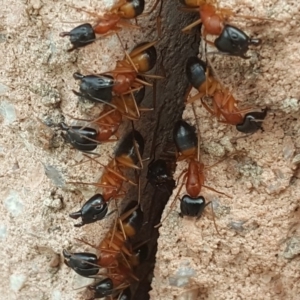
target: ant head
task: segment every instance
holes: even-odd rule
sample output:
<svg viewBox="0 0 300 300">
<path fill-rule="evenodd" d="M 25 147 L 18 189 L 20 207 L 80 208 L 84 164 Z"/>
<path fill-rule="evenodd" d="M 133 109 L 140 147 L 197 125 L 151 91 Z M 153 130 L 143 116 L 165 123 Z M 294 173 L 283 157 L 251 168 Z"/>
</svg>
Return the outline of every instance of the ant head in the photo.
<svg viewBox="0 0 300 300">
<path fill-rule="evenodd" d="M 73 46 L 74 47 L 68 51 L 71 51 L 78 48 L 83 47 L 94 42 L 96 38 L 93 27 L 89 23 L 85 23 L 76 27 L 69 32 L 64 32 L 60 33 L 61 38 L 62 37 L 68 36 L 70 37 L 70 41 Z"/>
<path fill-rule="evenodd" d="M 142 73 L 145 72 L 149 71 L 155 66 L 157 59 L 157 55 L 156 48 L 152 45 L 151 47 L 150 45 L 153 43 L 144 42 L 135 47 L 132 51 L 130 55 L 133 62 L 137 67 L 138 71 Z M 141 49 L 140 51 L 138 50 Z"/>
<path fill-rule="evenodd" d="M 104 199 L 104 197 L 100 194 L 96 194 L 88 200 L 82 207 L 81 210 L 78 211 L 70 214 L 69 216 L 74 219 L 77 219 L 81 217 L 82 219 L 81 223 L 77 224 L 75 224 L 75 227 L 80 227 L 86 224 L 94 223 L 95 222 L 99 220 L 101 220 L 106 216 L 108 209 L 107 204 Z"/>
<path fill-rule="evenodd" d="M 180 205 L 180 209 L 181 211 L 180 216 L 200 217 L 205 208 L 206 205 L 205 198 L 201 196 L 195 198 L 191 197 L 188 195 L 184 195 L 181 200 Z"/>
<path fill-rule="evenodd" d="M 66 132 L 61 134 L 63 135 L 62 136 L 67 143 L 69 143 L 75 148 L 80 151 L 92 151 L 96 149 L 99 143 L 97 143 L 96 138 L 98 134 L 97 130 L 94 129 L 94 128 L 78 126 L 69 126 L 63 122 L 62 121 L 59 125 L 62 130 Z"/>
<path fill-rule="evenodd" d="M 198 139 L 195 131 L 195 127 L 190 125 L 186 122 L 184 120 L 180 120 L 175 123 L 173 130 L 173 139 L 178 152 L 185 156 L 185 157 L 192 156 L 196 155 L 197 151 L 197 149 Z"/>
<path fill-rule="evenodd" d="M 199 89 L 202 84 L 206 81 L 206 73 L 207 67 L 204 61 L 200 60 L 199 58 L 195 56 L 196 57 L 191 57 L 187 59 L 186 66 L 186 75 L 190 84 L 194 87 L 194 88 Z"/>
<path fill-rule="evenodd" d="M 243 123 L 236 125 L 236 129 L 241 132 L 250 134 L 254 133 L 260 129 L 262 130 L 262 124 L 267 114 L 267 108 L 260 112 L 253 112 L 247 113 L 244 117 Z"/>
<path fill-rule="evenodd" d="M 84 76 L 77 72 L 72 75 L 77 80 L 81 80 L 80 87 L 80 92 L 79 96 L 86 98 L 91 101 L 97 103 L 110 103 L 112 99 L 112 89 L 114 85 L 114 81 L 112 77 L 108 75 L 96 76 L 98 75 L 88 75 Z M 76 92 L 77 96 L 79 94 Z"/>
<path fill-rule="evenodd" d="M 110 278 L 106 278 L 93 285 L 91 285 L 87 288 L 94 291 L 94 298 L 91 299 L 101 298 L 103 297 L 110 296 L 114 291 L 113 282 Z"/>
<path fill-rule="evenodd" d="M 259 45 L 259 39 L 250 39 L 248 35 L 238 28 L 231 25 L 225 25 L 223 30 L 220 36 L 216 39 L 214 43 L 216 47 L 219 51 L 227 53 L 234 56 L 239 56 L 246 59 L 250 57 L 245 56 L 245 55 L 249 48 L 250 43 L 251 44 L 256 46 Z"/>
<path fill-rule="evenodd" d="M 89 277 L 95 275 L 99 272 L 99 267 L 96 267 L 97 261 L 98 259 L 96 255 L 92 253 L 85 252 L 79 253 L 71 253 L 64 249 L 63 251 L 63 255 L 65 259 L 65 264 L 69 267 L 71 268 L 78 274 L 85 277 Z"/>
<path fill-rule="evenodd" d="M 145 0 L 127 0 L 126 3 L 119 8 L 119 12 L 120 12 L 122 17 L 126 19 L 132 19 L 137 17 L 143 13 L 145 5 Z"/>
</svg>

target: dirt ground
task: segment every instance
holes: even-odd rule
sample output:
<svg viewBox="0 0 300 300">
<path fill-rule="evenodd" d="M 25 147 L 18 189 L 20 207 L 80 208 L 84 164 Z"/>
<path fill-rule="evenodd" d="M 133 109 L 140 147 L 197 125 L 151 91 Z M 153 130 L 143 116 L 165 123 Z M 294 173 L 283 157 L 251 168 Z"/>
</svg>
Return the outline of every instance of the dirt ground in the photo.
<svg viewBox="0 0 300 300">
<path fill-rule="evenodd" d="M 251 35 L 263 39 L 262 45 L 250 52 L 250 60 L 216 55 L 210 57 L 219 77 L 233 92 L 241 107 L 270 108 L 263 126 L 265 131 L 234 142 L 231 139 L 241 135 L 232 127 L 220 124 L 203 109 L 199 102 L 195 102 L 201 130 L 201 155 L 206 166 L 212 165 L 226 155 L 237 153 L 206 172 L 206 185 L 228 194 L 231 198 L 203 189 L 203 195 L 213 202 L 217 225 L 221 235 L 215 232 L 209 207 L 199 221 L 178 217 L 179 201 L 161 228 L 155 275 L 152 286 L 151 299 L 297 299 L 299 292 L 299 242 L 300 238 L 299 217 L 299 174 L 298 170 L 300 142 L 299 99 L 300 48 L 299 3 L 295 1 L 226 0 L 226 6 L 241 14 L 272 18 L 282 22 L 247 21 L 234 18 L 232 22 Z M 1 131 L 0 138 L 0 155 L 2 164 L 0 180 L 1 205 L 0 238 L 2 259 L 0 264 L 2 272 L 0 288 L 1 299 L 49 299 L 53 300 L 86 299 L 84 290 L 78 289 L 91 281 L 78 276 L 61 263 L 60 254 L 63 248 L 75 251 L 92 250 L 89 246 L 75 240 L 83 238 L 94 244 L 98 244 L 111 225 L 113 218 L 82 228 L 74 228 L 74 221 L 68 217 L 68 213 L 76 211 L 87 198 L 94 194 L 95 188 L 68 184 L 69 181 L 93 182 L 101 175 L 102 169 L 90 163 L 75 165 L 83 160 L 83 155 L 65 145 L 56 126 L 48 127 L 42 123 L 56 124 L 64 120 L 68 123 L 75 122 L 69 117 L 89 118 L 101 109 L 85 102 L 79 102 L 71 89 L 78 90 L 78 83 L 71 77 L 74 72 L 104 72 L 113 68 L 117 59 L 123 59 L 124 53 L 116 36 L 110 36 L 76 52 L 68 53 L 69 41 L 58 34 L 92 18 L 86 14 L 69 6 L 75 6 L 103 12 L 112 5 L 110 1 L 59 1 L 24 0 L 18 1 L 1 1 L 0 40 L 1 53 L 0 94 Z M 173 4 L 164 0 L 165 12 L 162 19 L 163 35 L 159 43 L 159 57 L 163 59 L 167 79 L 160 86 L 159 98 L 165 100 L 165 112 L 158 136 L 164 142 L 183 107 L 184 60 L 197 51 L 190 49 L 194 37 L 184 37 L 180 32 L 189 18 L 188 14 L 169 8 Z M 139 42 L 157 40 L 154 14 L 139 22 L 143 29 L 123 30 L 121 37 L 126 48 L 131 49 Z M 116 143 L 101 145 L 101 162 L 106 165 L 113 153 Z M 148 133 L 156 122 L 157 112 L 138 124 L 137 128 Z M 188 104 L 182 117 L 194 125 L 195 119 Z M 179 175 L 186 166 L 186 162 L 179 162 L 175 176 Z M 148 137 L 146 151 L 148 155 L 151 141 Z M 131 127 L 126 123 L 120 133 Z M 164 214 L 170 210 L 171 198 Z"/>
</svg>

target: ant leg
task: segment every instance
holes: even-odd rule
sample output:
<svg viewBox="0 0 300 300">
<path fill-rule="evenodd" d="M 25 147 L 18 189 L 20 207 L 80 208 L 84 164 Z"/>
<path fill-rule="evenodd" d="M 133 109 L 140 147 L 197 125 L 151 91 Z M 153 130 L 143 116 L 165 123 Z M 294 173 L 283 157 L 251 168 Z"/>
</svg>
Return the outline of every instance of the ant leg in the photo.
<svg viewBox="0 0 300 300">
<path fill-rule="evenodd" d="M 146 86 L 153 87 L 151 86 L 153 85 L 148 82 L 139 78 L 136 78 L 135 81 L 136 82 Z M 145 74 L 142 75 L 145 76 Z M 154 74 L 153 76 L 155 76 Z M 148 75 L 147 77 L 149 77 Z M 132 90 L 131 91 L 132 93 Z"/>
<path fill-rule="evenodd" d="M 199 8 L 195 7 L 197 8 L 186 7 L 182 6 L 184 7 L 177 7 L 178 10 L 183 12 L 190 13 L 199 13 Z"/>
<path fill-rule="evenodd" d="M 183 33 L 187 33 L 188 32 L 193 28 L 202 23 L 201 19 L 198 19 L 198 20 L 192 23 L 181 30 Z"/>
<path fill-rule="evenodd" d="M 144 17 L 150 15 L 156 8 L 159 2 L 161 1 L 162 4 L 163 0 L 155 0 L 155 2 L 151 9 L 145 12 L 138 17 Z"/>
<path fill-rule="evenodd" d="M 214 188 L 209 187 L 209 186 L 204 185 L 202 186 L 208 189 L 221 195 L 223 195 L 227 197 L 232 199 L 234 197 L 227 195 L 227 194 L 214 189 Z"/>
<path fill-rule="evenodd" d="M 97 249 L 97 247 L 95 245 L 91 244 L 86 241 L 82 239 L 77 238 L 73 238 L 76 240 L 89 246 L 95 249 Z"/>
<path fill-rule="evenodd" d="M 157 44 L 157 41 L 153 41 L 155 42 L 150 42 L 142 45 L 135 49 L 130 53 L 130 57 L 133 57 L 141 53 L 151 47 Z"/>
<path fill-rule="evenodd" d="M 141 116 L 140 114 L 140 110 L 138 106 L 137 105 L 135 97 L 132 91 L 131 92 L 131 98 L 133 101 L 134 108 L 136 113 L 136 117 L 134 117 L 138 120 L 139 120 Z"/>
<path fill-rule="evenodd" d="M 211 115 L 215 116 L 216 114 L 216 112 L 212 110 L 202 98 L 201 97 L 201 102 L 203 106 Z"/>
<path fill-rule="evenodd" d="M 137 74 L 138 72 L 138 71 L 136 67 L 131 58 L 131 55 L 126 51 L 124 46 L 118 33 L 116 34 L 122 47 L 126 57 L 131 65 L 135 71 Z"/>
<path fill-rule="evenodd" d="M 156 228 L 157 228 L 161 226 L 163 222 L 167 219 L 174 207 L 177 199 L 178 198 L 181 191 L 186 180 L 187 174 L 185 174 L 184 179 L 178 191 L 175 196 L 173 201 L 172 202 L 170 206 L 170 208 L 167 214 L 163 219 L 164 220 L 160 220 L 162 221 L 153 227 Z M 179 182 L 179 178 L 187 171 L 183 171 L 180 175 L 178 179 L 178 183 Z"/>
<path fill-rule="evenodd" d="M 95 159 L 94 159 L 91 157 L 87 155 L 83 154 L 84 156 L 89 158 L 91 160 L 95 162 L 103 167 L 104 167 L 105 170 L 115 175 L 119 178 L 123 180 L 124 180 L 124 181 L 136 186 L 137 184 L 132 181 L 118 172 L 109 167 L 106 166 L 101 163 Z M 107 187 L 111 187 L 109 186 L 107 185 Z"/>
<path fill-rule="evenodd" d="M 213 220 L 214 226 L 218 235 L 221 236 L 221 234 L 219 233 L 215 219 L 215 215 L 213 207 L 212 201 L 209 201 L 205 206 L 205 207 L 209 205 L 210 203 L 211 207 Z"/>
<path fill-rule="evenodd" d="M 203 92 L 200 92 L 195 95 L 187 99 L 186 103 L 192 103 L 197 100 L 198 100 L 202 97 L 204 96 Z"/>
<path fill-rule="evenodd" d="M 140 26 L 134 25 L 130 23 L 120 20 L 118 23 L 120 26 L 134 29 L 140 29 Z"/>
<path fill-rule="evenodd" d="M 200 132 L 200 128 L 195 108 L 194 103 L 192 103 L 192 108 L 194 115 L 196 123 L 197 133 L 198 144 L 197 147 L 197 161 L 200 162 L 200 141 L 201 137 Z"/>
<path fill-rule="evenodd" d="M 234 17 L 246 19 L 251 20 L 257 20 L 271 22 L 281 22 L 279 23 L 283 22 L 284 24 L 284 21 L 272 18 L 258 17 L 247 15 L 242 15 L 235 13 L 232 12 L 230 16 L 228 17 Z"/>
</svg>

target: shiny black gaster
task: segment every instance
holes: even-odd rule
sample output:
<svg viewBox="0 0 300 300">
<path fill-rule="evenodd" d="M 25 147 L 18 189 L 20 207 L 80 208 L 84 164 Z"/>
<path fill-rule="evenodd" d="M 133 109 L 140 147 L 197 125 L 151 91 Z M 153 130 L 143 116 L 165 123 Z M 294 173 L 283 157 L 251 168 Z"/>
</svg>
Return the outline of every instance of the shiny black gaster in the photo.
<svg viewBox="0 0 300 300">
<path fill-rule="evenodd" d="M 186 63 L 186 75 L 189 82 L 194 88 L 199 89 L 202 84 L 206 81 L 206 71 L 207 67 L 205 63 L 197 57 L 189 57 Z"/>
<path fill-rule="evenodd" d="M 135 139 L 137 147 L 140 154 L 142 157 L 144 150 L 144 139 L 141 134 L 138 131 L 134 130 L 131 132 L 129 132 L 121 142 L 115 152 L 115 157 L 119 157 L 123 155 L 128 155 L 132 160 L 134 164 L 137 164 L 139 160 L 135 150 L 134 141 Z"/>
<path fill-rule="evenodd" d="M 194 127 L 190 125 L 186 122 L 182 120 L 180 120 L 175 123 L 173 130 L 173 139 L 176 146 L 178 152 L 182 153 L 187 150 L 197 147 L 198 139 L 195 131 L 195 127 Z"/>
</svg>

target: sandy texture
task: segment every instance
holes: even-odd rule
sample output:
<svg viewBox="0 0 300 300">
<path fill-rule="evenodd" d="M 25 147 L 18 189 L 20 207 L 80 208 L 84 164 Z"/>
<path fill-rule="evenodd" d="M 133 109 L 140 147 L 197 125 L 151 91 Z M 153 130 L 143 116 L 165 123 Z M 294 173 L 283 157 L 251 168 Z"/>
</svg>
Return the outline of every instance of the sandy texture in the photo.
<svg viewBox="0 0 300 300">
<path fill-rule="evenodd" d="M 203 188 L 203 194 L 207 201 L 213 201 L 217 225 L 222 236 L 218 236 L 213 225 L 211 211 L 208 207 L 199 221 L 178 217 L 179 201 L 160 230 L 159 246 L 151 299 L 176 300 L 216 299 L 299 299 L 299 232 L 299 173 L 297 167 L 300 143 L 299 136 L 300 125 L 299 118 L 299 13 L 300 5 L 295 1 L 235 1 L 226 1 L 226 5 L 245 15 L 265 16 L 275 18 L 284 22 L 264 23 L 260 21 L 238 22 L 234 19 L 232 23 L 245 30 L 248 34 L 259 37 L 263 40 L 261 47 L 251 52 L 250 60 L 243 60 L 239 58 L 219 56 L 211 57 L 213 65 L 223 82 L 232 89 L 241 107 L 269 107 L 270 111 L 264 123 L 264 132 L 259 132 L 250 137 L 232 142 L 231 139 L 241 135 L 233 127 L 220 124 L 203 109 L 199 101 L 195 102 L 200 125 L 202 159 L 206 166 L 214 164 L 226 154 L 235 154 L 206 172 L 206 185 L 232 196 L 231 199 Z M 191 124 L 195 124 L 195 119 L 190 105 L 188 105 L 182 117 Z M 177 177 L 187 167 L 186 162 L 179 162 L 176 173 Z M 170 209 L 171 199 L 165 210 L 164 216 Z M 173 198 L 177 193 L 176 188 L 173 193 Z"/>
</svg>

